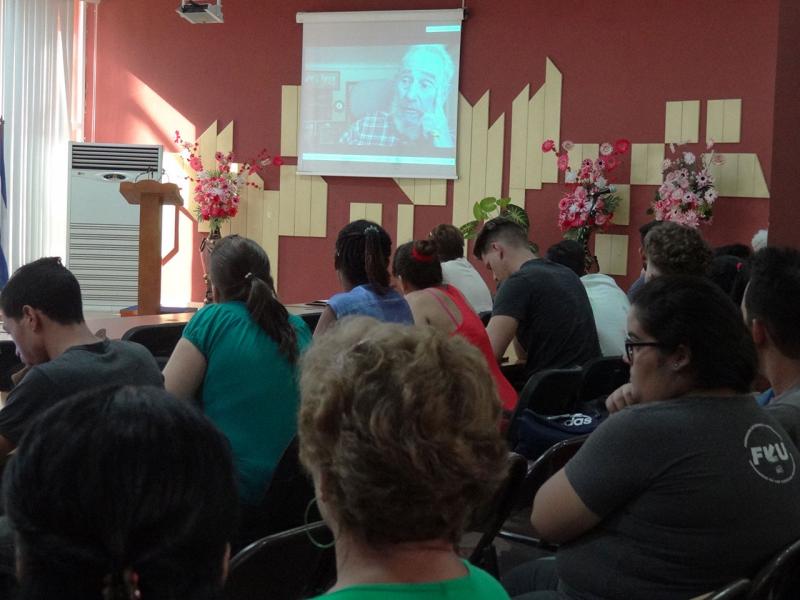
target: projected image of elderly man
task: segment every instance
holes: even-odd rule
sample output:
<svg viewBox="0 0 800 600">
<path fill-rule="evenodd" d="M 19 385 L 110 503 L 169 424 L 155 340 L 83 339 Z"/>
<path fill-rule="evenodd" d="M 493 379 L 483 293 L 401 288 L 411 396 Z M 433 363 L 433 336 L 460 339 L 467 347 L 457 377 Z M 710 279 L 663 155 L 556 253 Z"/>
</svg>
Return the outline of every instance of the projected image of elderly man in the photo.
<svg viewBox="0 0 800 600">
<path fill-rule="evenodd" d="M 454 147 L 454 134 L 450 129 L 445 111 L 445 106 L 449 95 L 454 72 L 454 63 L 443 45 L 416 45 L 409 47 L 402 61 L 401 67 L 394 81 L 393 97 L 389 112 L 378 111 L 367 115 L 355 122 L 340 138 L 340 143 L 361 146 L 388 146 L 415 145 L 448 148 Z"/>
</svg>

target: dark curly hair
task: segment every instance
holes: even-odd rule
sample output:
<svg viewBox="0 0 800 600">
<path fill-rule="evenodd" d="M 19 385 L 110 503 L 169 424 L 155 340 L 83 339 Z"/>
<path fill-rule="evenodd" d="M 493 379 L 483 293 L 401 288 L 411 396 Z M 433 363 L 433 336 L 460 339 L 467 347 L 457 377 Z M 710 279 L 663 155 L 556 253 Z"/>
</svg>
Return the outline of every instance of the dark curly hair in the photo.
<svg viewBox="0 0 800 600">
<path fill-rule="evenodd" d="M 483 509 L 505 477 L 507 447 L 499 433 L 500 403 L 483 354 L 459 336 L 451 337 L 430 327 L 413 327 L 381 323 L 369 317 L 346 318 L 333 332 L 319 340 L 303 358 L 299 423 L 300 457 L 306 468 L 322 483 L 327 505 L 339 527 L 374 546 L 432 539 L 457 540 L 476 510 Z"/>
</svg>

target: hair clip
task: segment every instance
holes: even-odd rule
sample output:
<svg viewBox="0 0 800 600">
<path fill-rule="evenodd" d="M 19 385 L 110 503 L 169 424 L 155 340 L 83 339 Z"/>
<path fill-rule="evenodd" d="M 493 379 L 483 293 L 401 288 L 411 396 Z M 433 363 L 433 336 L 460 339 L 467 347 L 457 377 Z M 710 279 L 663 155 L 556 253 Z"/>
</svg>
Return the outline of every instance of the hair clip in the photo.
<svg viewBox="0 0 800 600">
<path fill-rule="evenodd" d="M 363 234 L 365 234 L 365 236 L 368 232 L 372 232 L 379 233 L 379 228 L 375 225 L 369 225 L 364 229 Z"/>
<path fill-rule="evenodd" d="M 419 252 L 415 246 L 412 246 L 411 255 L 412 259 L 418 262 L 426 263 L 430 263 L 435 259 L 434 255 L 426 255 Z"/>
<path fill-rule="evenodd" d="M 244 278 L 246 281 L 250 281 L 252 280 L 254 276 L 252 272 L 249 272 L 245 274 Z"/>
</svg>

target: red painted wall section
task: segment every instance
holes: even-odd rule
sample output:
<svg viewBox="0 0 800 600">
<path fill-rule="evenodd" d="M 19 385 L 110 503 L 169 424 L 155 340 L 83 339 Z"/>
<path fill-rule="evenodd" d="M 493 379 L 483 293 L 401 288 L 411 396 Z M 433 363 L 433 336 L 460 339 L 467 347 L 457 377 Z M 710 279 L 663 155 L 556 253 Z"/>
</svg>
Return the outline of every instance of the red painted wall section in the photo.
<svg viewBox="0 0 800 600">
<path fill-rule="evenodd" d="M 592 4 L 578 0 L 472 0 L 463 30 L 460 90 L 472 104 L 490 89 L 490 122 L 506 113 L 505 161 L 508 165 L 512 100 L 527 83 L 533 93 L 544 82 L 545 58 L 549 56 L 563 74 L 561 138 L 581 142 L 597 142 L 622 137 L 641 143 L 663 141 L 665 101 L 701 99 L 700 139 L 704 139 L 706 99 L 742 98 L 742 143 L 718 145 L 720 151 L 757 153 L 769 185 L 773 144 L 773 119 L 779 0 L 753 2 L 720 0 L 644 3 L 634 0 Z M 449 8 L 440 3 L 418 0 L 286 0 L 280 3 L 228 0 L 224 5 L 224 25 L 191 25 L 174 13 L 179 0 L 103 0 L 98 10 L 97 45 L 96 142 L 162 143 L 171 148 L 171 136 L 175 129 L 190 133 L 217 120 L 222 124 L 235 120 L 234 150 L 246 157 L 265 147 L 276 153 L 279 149 L 281 84 L 300 84 L 302 27 L 294 21 L 296 12 Z M 328 239 L 281 238 L 279 280 L 282 300 L 293 302 L 328 296 L 339 288 L 332 266 L 333 244 L 338 231 L 349 219 L 349 202 L 383 202 L 383 224 L 391 234 L 396 230 L 396 204 L 408 202 L 392 180 L 331 177 L 328 181 Z M 757 229 L 768 225 L 769 199 L 725 198 L 718 201 L 714 224 L 703 231 L 713 245 L 748 240 Z M 548 184 L 540 191 L 528 190 L 526 204 L 533 222 L 532 237 L 544 249 L 560 239 L 556 218 L 562 185 Z M 632 186 L 631 226 L 611 228 L 610 233 L 630 233 L 629 275 L 618 280 L 626 286 L 638 273 L 638 226 L 650 219 L 645 213 L 655 186 Z M 422 237 L 437 223 L 450 221 L 452 186 L 448 186 L 448 207 L 422 207 L 415 209 L 415 236 Z M 278 189 L 277 172 L 267 175 L 267 188 Z"/>
</svg>

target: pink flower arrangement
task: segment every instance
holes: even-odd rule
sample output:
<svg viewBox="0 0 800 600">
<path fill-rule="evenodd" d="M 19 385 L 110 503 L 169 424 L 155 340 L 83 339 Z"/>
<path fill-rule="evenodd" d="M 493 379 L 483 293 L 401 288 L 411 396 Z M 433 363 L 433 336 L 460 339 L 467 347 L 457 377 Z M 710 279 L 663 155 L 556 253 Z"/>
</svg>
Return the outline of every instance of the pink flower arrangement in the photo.
<svg viewBox="0 0 800 600">
<path fill-rule="evenodd" d="M 664 181 L 657 191 L 648 213 L 653 215 L 657 221 L 672 221 L 695 229 L 703 223 L 712 223 L 713 206 L 719 194 L 714 187 L 714 179 L 707 168 L 712 164 L 724 164 L 724 157 L 715 153 L 713 149 L 713 142 L 709 142 L 706 148 L 712 152 L 703 156 L 701 161 L 690 151 L 677 152 L 674 144 L 669 145 L 673 158 L 665 159 L 662 166 Z"/>
<path fill-rule="evenodd" d="M 255 184 L 247 181 L 248 177 L 270 164 L 278 166 L 284 163 L 280 157 L 272 158 L 264 148 L 256 158 L 241 165 L 234 163 L 232 153 L 215 152 L 215 168 L 206 168 L 199 153 L 199 142 L 190 143 L 182 139 L 180 133 L 176 130 L 174 142 L 182 148 L 182 154 L 197 176 L 188 178 L 195 183 L 194 191 L 196 204 L 196 216 L 199 221 L 209 221 L 211 230 L 218 230 L 223 222 L 237 215 L 240 198 L 240 190 L 249 185 L 257 188 Z"/>
<path fill-rule="evenodd" d="M 574 239 L 586 245 L 593 230 L 604 230 L 611 224 L 614 212 L 620 200 L 610 182 L 610 174 L 622 164 L 621 156 L 627 153 L 630 147 L 630 141 L 621 138 L 612 144 L 607 142 L 600 145 L 600 155 L 596 160 L 586 158 L 574 172 L 569 164 L 569 152 L 575 145 L 569 141 L 564 141 L 559 151 L 552 140 L 546 140 L 542 145 L 542 152 L 554 152 L 557 157 L 557 165 L 559 170 L 565 173 L 566 192 L 559 202 L 559 226 L 566 238 Z"/>
</svg>

